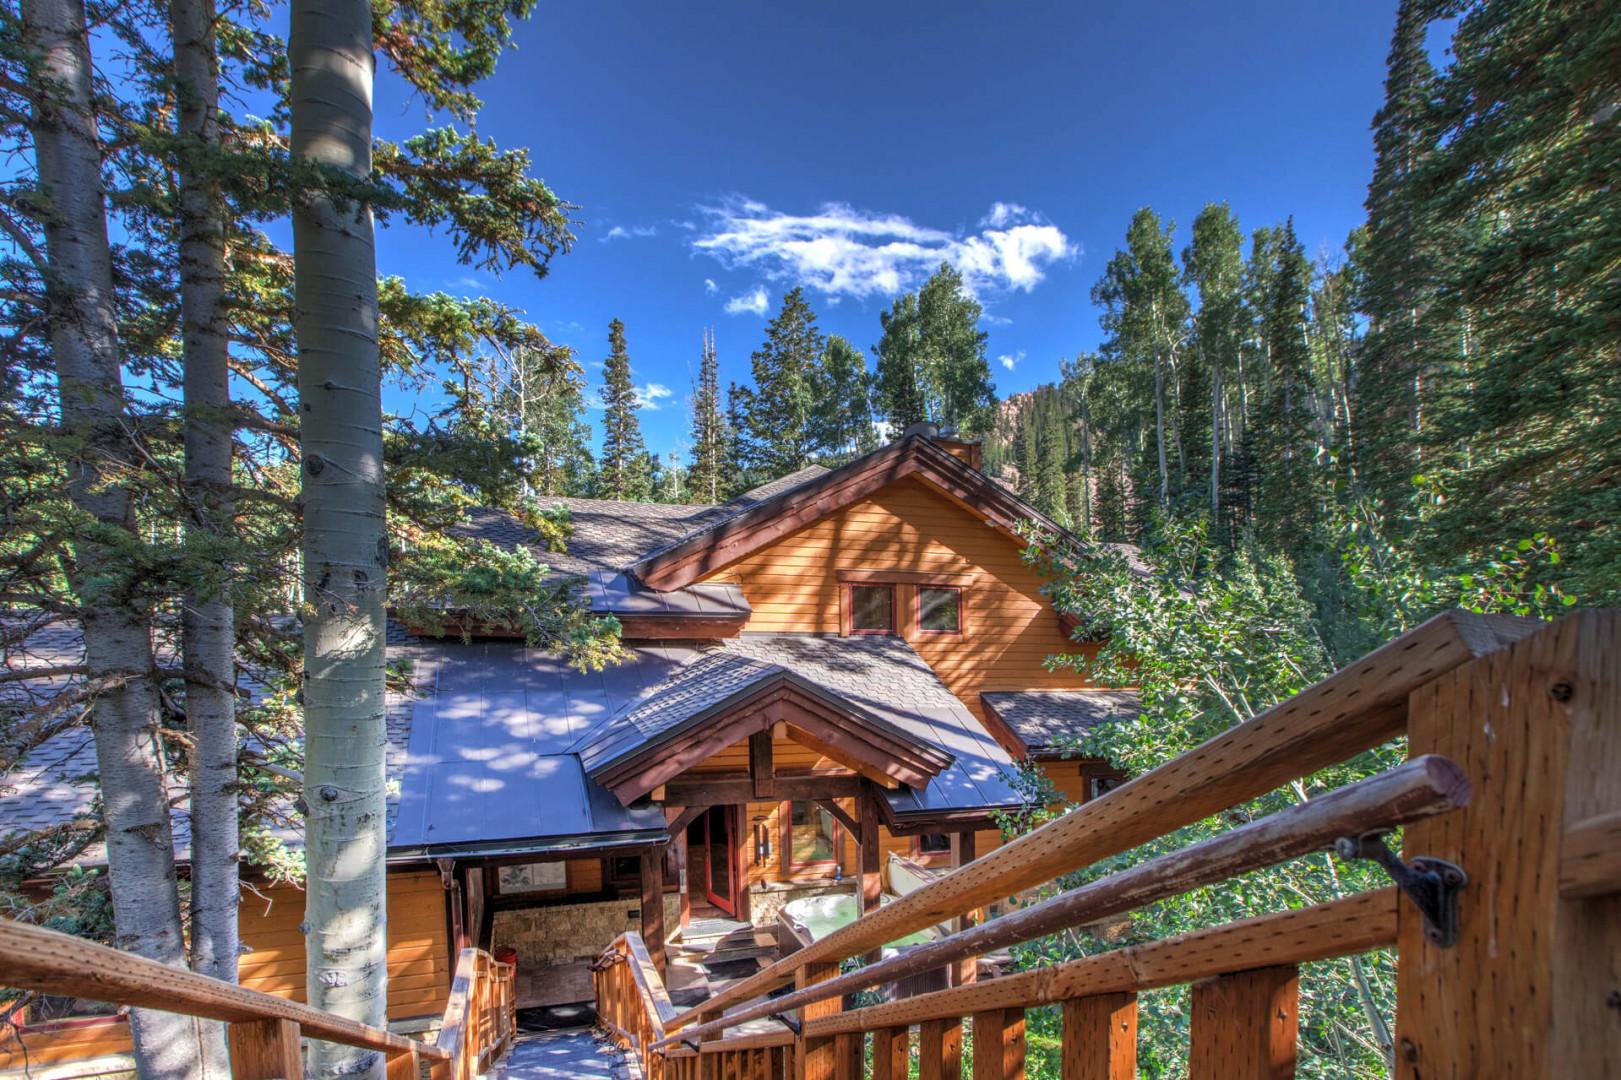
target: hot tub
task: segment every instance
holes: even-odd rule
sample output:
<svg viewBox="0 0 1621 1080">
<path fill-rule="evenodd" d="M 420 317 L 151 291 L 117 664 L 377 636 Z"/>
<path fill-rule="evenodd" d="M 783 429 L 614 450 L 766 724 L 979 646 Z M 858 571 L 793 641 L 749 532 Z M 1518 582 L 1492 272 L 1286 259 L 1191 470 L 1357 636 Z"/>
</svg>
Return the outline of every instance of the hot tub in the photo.
<svg viewBox="0 0 1621 1080">
<path fill-rule="evenodd" d="M 788 902 L 779 914 L 779 944 L 781 953 L 785 956 L 826 936 L 857 919 L 859 898 L 853 893 L 846 892 L 807 897 Z M 890 1000 L 945 988 L 948 984 L 948 969 L 941 968 L 915 975 L 879 988 L 880 997 Z M 935 928 L 929 928 L 905 936 L 885 945 L 881 955 L 888 957 L 933 940 L 941 936 Z M 880 898 L 880 904 L 887 904 L 893 898 L 886 894 Z M 853 1000 L 846 1007 L 854 1007 Z"/>
</svg>

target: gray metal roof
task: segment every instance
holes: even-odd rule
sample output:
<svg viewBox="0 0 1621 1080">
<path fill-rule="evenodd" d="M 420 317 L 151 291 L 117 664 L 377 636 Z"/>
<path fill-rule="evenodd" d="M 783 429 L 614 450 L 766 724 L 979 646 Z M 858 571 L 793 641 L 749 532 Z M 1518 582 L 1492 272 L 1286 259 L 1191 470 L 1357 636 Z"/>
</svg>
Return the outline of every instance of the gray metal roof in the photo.
<svg viewBox="0 0 1621 1080">
<path fill-rule="evenodd" d="M 1113 719 L 1128 719 L 1141 713 L 1141 702 L 1137 694 L 1130 691 L 1110 689 L 1084 689 L 1080 690 L 1041 690 L 981 693 L 986 706 L 1011 727 L 1032 753 L 1069 746 L 1100 724 Z"/>
</svg>

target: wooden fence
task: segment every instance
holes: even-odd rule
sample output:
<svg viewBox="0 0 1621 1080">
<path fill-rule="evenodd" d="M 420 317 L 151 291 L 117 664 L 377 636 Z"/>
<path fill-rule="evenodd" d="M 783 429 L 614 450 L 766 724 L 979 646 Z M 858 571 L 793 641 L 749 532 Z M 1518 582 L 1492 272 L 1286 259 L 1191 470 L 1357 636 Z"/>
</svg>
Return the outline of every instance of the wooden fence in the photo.
<svg viewBox="0 0 1621 1080">
<path fill-rule="evenodd" d="M 640 1060 L 646 1077 L 843 1079 L 906 1077 L 914 1043 L 922 1080 L 960 1076 L 964 1020 L 972 1027 L 974 1080 L 1011 1080 L 1025 1075 L 1025 1010 L 1042 1004 L 1061 1007 L 1063 1077 L 1116 1080 L 1136 1075 L 1136 994 L 1157 987 L 1192 983 L 1189 1061 L 1193 1080 L 1291 1077 L 1296 1063 L 1298 965 L 1387 946 L 1398 951 L 1394 1067 L 1402 1079 L 1613 1076 L 1621 1046 L 1621 612 L 1576 612 L 1558 623 L 1447 612 L 1282 704 L 746 978 L 692 1009 L 674 1011 L 634 934 L 618 940 L 599 964 L 595 991 L 605 1024 Z M 974 956 L 1116 915 L 1297 856 L 1323 850 L 1380 861 L 1393 881 L 1386 888 L 895 1001 L 846 1010 L 847 995 L 944 965 L 971 972 Z M 1140 845 L 1404 736 L 1410 758 L 1394 769 L 877 963 L 851 964 L 884 944 Z M 775 1034 L 728 1034 L 729 1028 L 764 1018 L 779 1023 Z M 1404 855 L 1390 853 L 1381 834 L 1403 826 Z"/>
</svg>

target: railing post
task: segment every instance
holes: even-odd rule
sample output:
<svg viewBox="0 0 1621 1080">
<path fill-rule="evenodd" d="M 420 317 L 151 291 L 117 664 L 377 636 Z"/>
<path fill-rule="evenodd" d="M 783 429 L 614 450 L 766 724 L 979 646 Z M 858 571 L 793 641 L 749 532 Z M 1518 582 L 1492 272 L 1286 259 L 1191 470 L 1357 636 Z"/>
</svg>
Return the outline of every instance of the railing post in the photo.
<svg viewBox="0 0 1621 1080">
<path fill-rule="evenodd" d="M 1062 1052 L 1062 1080 L 1135 1080 L 1137 1073 L 1137 999 L 1134 993 L 1115 993 L 1071 999 L 1063 1003 Z"/>
<path fill-rule="evenodd" d="M 300 1027 L 295 1021 L 282 1019 L 267 1019 L 257 1021 L 230 1023 L 227 1030 L 233 1080 L 303 1080 L 303 1065 L 300 1044 Z"/>
<path fill-rule="evenodd" d="M 906 1026 L 875 1029 L 872 1034 L 872 1080 L 907 1080 L 909 1073 L 909 1030 Z"/>
<path fill-rule="evenodd" d="M 1025 1080 L 1025 1010 L 1021 1008 L 1004 1008 L 977 1013 L 972 1016 L 973 1044 L 973 1080 Z"/>
<path fill-rule="evenodd" d="M 418 1052 L 414 1050 L 390 1054 L 386 1063 L 386 1080 L 420 1080 L 420 1058 Z"/>
<path fill-rule="evenodd" d="M 836 1040 L 834 1036 L 814 1037 L 799 1036 L 796 1040 L 794 1080 L 834 1080 L 836 1068 Z M 836 963 L 819 963 L 799 967 L 796 974 L 796 988 L 801 989 L 837 976 L 841 967 Z M 799 1010 L 799 1021 L 802 1026 L 808 1021 L 842 1012 L 842 1001 L 838 996 L 827 1000 L 806 1005 Z"/>
<path fill-rule="evenodd" d="M 851 1032 L 838 1034 L 835 1038 L 835 1080 L 862 1080 L 864 1048 L 864 1034 Z"/>
<path fill-rule="evenodd" d="M 919 1048 L 920 1080 L 961 1080 L 962 1023 L 959 1018 L 924 1021 L 919 1028 Z"/>
<path fill-rule="evenodd" d="M 1298 1022 L 1298 971 L 1292 966 L 1278 966 L 1226 975 L 1196 983 L 1192 991 L 1189 1080 L 1287 1080 L 1295 1075 Z"/>
<path fill-rule="evenodd" d="M 1621 1009 L 1616 1009 L 1616 957 L 1621 955 L 1621 899 L 1611 890 L 1585 888 L 1563 898 L 1559 883 L 1566 834 L 1574 824 L 1621 810 L 1621 611 L 1578 612 L 1495 653 L 1472 660 L 1412 692 L 1409 705 L 1409 752 L 1445 754 L 1464 769 L 1475 792 L 1467 809 L 1411 825 L 1404 833 L 1405 858 L 1426 856 L 1455 862 L 1469 878 L 1458 899 L 1457 944 L 1443 949 L 1426 939 L 1421 915 L 1405 898 L 1399 904 L 1396 1053 L 1396 1075 L 1406 1080 L 1500 1075 L 1526 1080 L 1605 1075 L 1621 1060 Z"/>
</svg>

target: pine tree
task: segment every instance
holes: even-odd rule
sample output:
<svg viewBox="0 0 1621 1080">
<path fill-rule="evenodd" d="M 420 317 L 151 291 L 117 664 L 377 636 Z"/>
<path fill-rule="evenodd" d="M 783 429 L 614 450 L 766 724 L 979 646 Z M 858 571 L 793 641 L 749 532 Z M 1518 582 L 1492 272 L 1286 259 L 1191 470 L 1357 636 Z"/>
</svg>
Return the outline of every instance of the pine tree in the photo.
<svg viewBox="0 0 1621 1080">
<path fill-rule="evenodd" d="M 602 398 L 604 408 L 602 453 L 597 482 L 597 490 L 601 498 L 636 501 L 650 499 L 653 490 L 648 462 L 637 415 L 639 404 L 633 382 L 623 322 L 616 318 L 609 325 L 610 353 L 605 362 Z"/>
<path fill-rule="evenodd" d="M 1208 485 L 1205 498 L 1215 535 L 1223 535 L 1221 493 L 1223 458 L 1230 454 L 1236 437 L 1234 411 L 1229 404 L 1232 384 L 1241 377 L 1240 358 L 1244 331 L 1242 233 L 1227 204 L 1208 204 L 1194 220 L 1191 245 L 1183 252 L 1184 280 L 1198 291 L 1199 305 L 1193 324 L 1192 353 L 1200 359 L 1195 368 L 1204 379 L 1187 381 L 1183 419 L 1187 446 L 1203 445 L 1202 458 L 1208 469 Z"/>
<path fill-rule="evenodd" d="M 876 364 L 873 392 L 875 410 L 887 425 L 892 439 L 913 425 L 929 418 L 921 384 L 921 322 L 916 294 L 908 293 L 895 299 L 888 311 L 880 313 L 881 337 L 874 349 Z"/>
<path fill-rule="evenodd" d="M 712 330 L 707 330 L 703 337 L 699 379 L 693 395 L 692 463 L 689 473 L 689 484 L 693 499 L 709 503 L 719 502 L 726 485 L 727 449 L 724 419 L 722 415 L 718 381 L 718 360 Z"/>
<path fill-rule="evenodd" d="M 1269 345 L 1272 363 L 1265 409 L 1257 416 L 1254 425 L 1262 459 L 1257 509 L 1262 525 L 1261 535 L 1278 550 L 1295 551 L 1312 536 L 1317 505 L 1314 459 L 1317 442 L 1314 420 L 1315 397 L 1309 330 L 1310 264 L 1289 220 L 1276 233 L 1277 265 L 1271 277 L 1272 294 L 1264 316 L 1264 332 Z"/>
<path fill-rule="evenodd" d="M 750 388 L 729 382 L 726 400 L 726 468 L 724 472 L 724 495 L 733 496 L 754 486 L 766 479 L 754 464 L 759 459 L 759 452 L 751 441 L 749 417 L 754 395 Z"/>
<path fill-rule="evenodd" d="M 780 310 L 768 325 L 765 342 L 752 356 L 754 391 L 748 398 L 747 422 L 750 463 L 769 479 L 785 475 L 811 464 L 816 450 L 813 427 L 814 395 L 825 343 L 801 288 L 797 287 L 784 294 Z"/>
<path fill-rule="evenodd" d="M 965 435 L 977 435 L 990 429 L 995 398 L 986 351 L 987 336 L 979 327 L 983 309 L 967 290 L 960 271 L 943 263 L 915 296 L 908 294 L 898 298 L 880 318 L 883 331 L 878 347 L 874 394 L 877 409 L 896 434 L 917 421 L 927 420 Z"/>
<path fill-rule="evenodd" d="M 1433 314 L 1436 230 L 1415 178 L 1435 151 L 1439 134 L 1433 113 L 1437 78 L 1429 59 L 1426 36 L 1433 6 L 1425 0 L 1401 0 L 1387 64 L 1384 105 L 1374 119 L 1375 166 L 1367 197 L 1368 241 L 1363 250 L 1366 282 L 1361 301 L 1370 323 L 1362 348 L 1359 414 L 1364 428 L 1363 477 L 1381 499 L 1388 515 L 1401 509 L 1411 490 L 1411 477 L 1419 470 L 1426 419 L 1428 337 L 1424 324 Z"/>
</svg>

